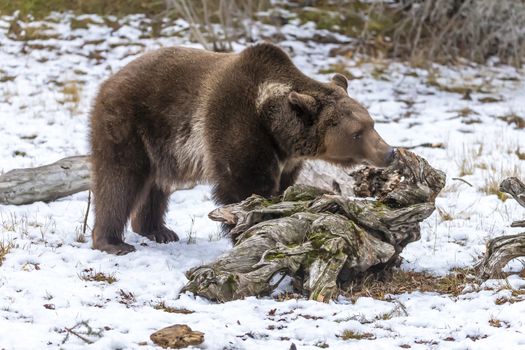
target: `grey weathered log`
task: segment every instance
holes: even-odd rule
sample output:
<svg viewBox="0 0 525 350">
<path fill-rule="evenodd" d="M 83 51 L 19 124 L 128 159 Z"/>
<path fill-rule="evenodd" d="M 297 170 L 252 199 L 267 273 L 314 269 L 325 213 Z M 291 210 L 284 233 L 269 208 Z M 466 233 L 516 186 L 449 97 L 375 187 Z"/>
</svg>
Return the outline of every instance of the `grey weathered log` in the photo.
<svg viewBox="0 0 525 350">
<path fill-rule="evenodd" d="M 484 257 L 477 267 L 479 271 L 480 276 L 484 278 L 498 278 L 501 274 L 502 270 L 509 261 L 515 258 L 525 256 L 525 232 L 519 234 L 502 236 L 490 240 L 487 244 L 487 248 Z"/>
<path fill-rule="evenodd" d="M 502 270 L 509 261 L 515 258 L 525 256 L 525 232 L 520 234 L 503 236 L 492 239 L 488 242 L 485 254 L 482 260 L 476 266 L 481 276 L 485 278 L 495 278 L 501 275 Z M 510 194 L 521 206 L 525 207 L 525 184 L 516 177 L 511 177 L 502 181 L 500 185 L 500 191 Z M 521 221 L 516 221 L 511 224 L 512 227 L 525 227 L 525 220 Z"/>
<path fill-rule="evenodd" d="M 525 184 L 516 177 L 511 177 L 502 181 L 500 185 L 500 191 L 510 194 L 521 206 L 525 207 Z M 510 227 L 525 227 L 525 220 L 519 220 L 512 223 Z"/>
<path fill-rule="evenodd" d="M 254 195 L 239 203 L 218 208 L 210 213 L 211 218 L 233 227 L 230 232 L 236 243 L 231 251 L 209 264 L 193 268 L 186 273 L 189 281 L 182 291 L 189 291 L 212 300 L 227 301 L 253 295 L 267 295 L 275 288 L 278 281 L 277 276 L 286 275 L 290 276 L 296 289 L 315 300 L 327 301 L 338 295 L 338 286 L 359 274 L 380 266 L 387 267 L 398 261 L 399 254 L 405 245 L 420 238 L 420 223 L 434 211 L 434 199 L 446 182 L 444 173 L 431 167 L 427 162 L 408 151 L 398 150 L 392 165 L 385 169 L 363 168 L 352 173 L 354 180 L 352 190 L 366 197 L 374 196 L 379 199 L 365 199 L 333 194 L 325 190 L 303 185 L 296 185 L 287 189 L 281 197 L 265 198 Z"/>
<path fill-rule="evenodd" d="M 84 155 L 64 158 L 52 164 L 33 168 L 17 169 L 12 170 L 0 176 L 0 204 L 12 204 L 16 205 L 29 204 L 38 201 L 43 201 L 47 202 L 79 192 L 88 190 L 90 185 L 90 165 L 89 156 Z M 329 190 L 335 190 L 346 195 L 351 194 L 351 177 L 347 170 L 319 161 L 307 162 L 299 178 L 297 183 L 305 183 Z M 177 184 L 172 191 L 191 188 L 190 184 Z"/>
<path fill-rule="evenodd" d="M 75 156 L 62 159 L 54 163 L 40 167 L 23 169 L 14 169 L 0 176 L 0 203 L 5 204 L 13 204 L 18 205 L 32 203 L 38 201 L 50 201 L 82 191 L 88 190 L 90 185 L 90 164 L 88 156 Z"/>
</svg>

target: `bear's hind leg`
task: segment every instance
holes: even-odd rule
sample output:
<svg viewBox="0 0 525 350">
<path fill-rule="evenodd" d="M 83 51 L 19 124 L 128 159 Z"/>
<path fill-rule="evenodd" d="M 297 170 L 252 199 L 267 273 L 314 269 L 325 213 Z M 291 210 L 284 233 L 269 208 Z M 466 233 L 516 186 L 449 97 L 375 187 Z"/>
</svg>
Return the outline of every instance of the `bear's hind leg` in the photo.
<svg viewBox="0 0 525 350">
<path fill-rule="evenodd" d="M 168 205 L 168 201 L 170 194 L 169 192 L 162 189 L 153 183 L 146 189 L 143 197 L 137 205 L 134 210 L 131 221 L 131 224 L 133 231 L 139 234 L 159 243 L 166 243 L 180 240 L 179 239 L 178 234 L 166 227 L 164 220 L 164 215 Z"/>
<path fill-rule="evenodd" d="M 129 216 L 133 203 L 136 198 L 138 193 L 144 182 L 141 175 L 128 171 L 128 169 L 121 169 L 115 165 L 106 165 L 102 171 L 96 173 L 93 190 L 94 194 L 95 222 L 93 233 L 93 248 L 113 254 L 120 255 L 126 254 L 135 250 L 132 245 L 124 243 L 123 238 L 123 232 Z"/>
</svg>

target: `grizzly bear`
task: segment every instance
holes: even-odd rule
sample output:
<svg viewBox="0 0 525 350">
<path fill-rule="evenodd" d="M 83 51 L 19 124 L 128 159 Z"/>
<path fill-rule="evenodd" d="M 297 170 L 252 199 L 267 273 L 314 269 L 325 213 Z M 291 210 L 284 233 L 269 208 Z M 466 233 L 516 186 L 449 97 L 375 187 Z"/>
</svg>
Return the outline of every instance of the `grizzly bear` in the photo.
<svg viewBox="0 0 525 350">
<path fill-rule="evenodd" d="M 164 217 L 172 185 L 206 182 L 213 186 L 213 197 L 220 205 L 240 201 L 253 194 L 265 196 L 277 195 L 294 183 L 305 159 L 320 159 L 346 166 L 365 163 L 381 167 L 388 165 L 395 151 L 374 131 L 374 123 L 365 108 L 347 95 L 347 78 L 337 73 L 329 83 L 322 83 L 305 76 L 282 49 L 270 43 L 260 43 L 237 53 L 218 53 L 183 47 L 164 48 L 146 54 L 133 61 L 102 84 L 91 114 L 91 140 L 95 223 L 93 233 L 93 248 L 116 254 L 126 254 L 135 248 L 123 242 L 123 231 L 130 215 L 132 229 L 139 234 L 161 243 L 179 240 L 177 234 L 165 226 Z"/>
</svg>

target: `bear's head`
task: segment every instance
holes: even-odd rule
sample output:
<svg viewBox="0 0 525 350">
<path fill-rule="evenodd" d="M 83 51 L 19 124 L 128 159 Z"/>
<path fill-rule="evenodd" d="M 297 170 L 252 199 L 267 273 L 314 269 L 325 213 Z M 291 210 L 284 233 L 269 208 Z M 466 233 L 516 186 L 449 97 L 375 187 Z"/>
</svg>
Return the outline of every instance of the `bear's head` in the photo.
<svg viewBox="0 0 525 350">
<path fill-rule="evenodd" d="M 287 96 L 287 101 L 298 118 L 316 132 L 309 135 L 317 139 L 319 144 L 316 151 L 315 157 L 331 162 L 347 166 L 358 164 L 368 164 L 379 167 L 388 166 L 393 159 L 394 149 L 386 143 L 374 128 L 374 122 L 366 109 L 360 104 L 349 96 L 347 92 L 348 83 L 346 78 L 340 74 L 336 74 L 330 83 L 323 84 L 323 88 L 310 91 L 290 91 Z"/>
</svg>

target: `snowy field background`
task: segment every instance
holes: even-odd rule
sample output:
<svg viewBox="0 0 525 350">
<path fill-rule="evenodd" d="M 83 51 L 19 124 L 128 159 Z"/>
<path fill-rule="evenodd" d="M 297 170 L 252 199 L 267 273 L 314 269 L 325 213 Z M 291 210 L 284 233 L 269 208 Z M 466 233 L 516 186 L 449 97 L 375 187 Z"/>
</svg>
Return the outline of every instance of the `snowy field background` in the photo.
<svg viewBox="0 0 525 350">
<path fill-rule="evenodd" d="M 490 280 L 480 285 L 468 285 L 459 296 L 416 292 L 388 296 L 384 301 L 361 296 L 355 303 L 342 297 L 328 304 L 298 299 L 255 298 L 219 304 L 178 292 L 186 281 L 184 273 L 188 268 L 210 261 L 231 248 L 230 242 L 218 234 L 219 227 L 206 216 L 214 208 L 207 185 L 175 193 L 171 198 L 167 222 L 181 237 L 181 242 L 159 245 L 127 230 L 125 239 L 138 250 L 125 256 L 114 256 L 92 250 L 90 234 L 83 236 L 81 230 L 89 193 L 80 193 L 54 202 L 17 206 L 0 205 L 0 245 L 12 246 L 0 268 L 0 349 L 155 349 L 148 335 L 159 329 L 179 322 L 206 334 L 202 349 L 289 349 L 292 342 L 300 349 L 396 349 L 525 349 L 525 288 L 524 261 L 515 260 L 505 269 L 513 273 L 505 280 Z M 377 124 L 378 132 L 393 146 L 411 146 L 429 142 L 445 144 L 443 149 L 415 148 L 416 152 L 447 173 L 447 186 L 437 200 L 438 210 L 422 224 L 422 239 L 404 250 L 402 270 L 429 272 L 438 277 L 448 274 L 452 269 L 472 266 L 484 251 L 486 240 L 501 235 L 521 232 L 508 226 L 512 220 L 524 219 L 525 211 L 512 200 L 502 201 L 493 189 L 506 176 L 525 174 L 525 130 L 514 117 L 525 117 L 525 71 L 495 64 L 480 66 L 465 62 L 462 66 L 421 69 L 389 61 L 330 56 L 330 51 L 350 39 L 315 29 L 315 24 L 293 21 L 279 29 L 261 23 L 256 28 L 259 38 L 270 38 L 280 31 L 281 43 L 305 74 L 327 81 L 336 66 L 352 74 L 348 93 L 368 107 Z M 159 38 L 147 38 L 143 34 L 149 20 L 139 15 L 118 19 L 58 14 L 43 22 L 23 23 L 17 34 L 13 32 L 13 18 L 0 16 L 0 171 L 43 165 L 71 155 L 88 153 L 87 130 L 89 107 L 101 82 L 138 55 L 161 46 L 180 45 L 200 47 L 188 41 L 185 21 L 180 20 L 164 28 Z M 88 277 L 100 272 L 115 279 L 114 283 L 90 281 Z M 154 307 L 162 305 L 194 311 L 188 314 L 172 313 Z M 364 340 L 344 339 L 345 330 L 363 335 Z M 90 344 L 66 331 L 76 326 Z M 313 41 L 314 34 L 331 39 L 332 45 Z M 72 29 L 72 21 L 84 20 L 86 28 Z M 457 176 L 470 183 L 454 180 Z M 92 226 L 92 212 L 87 223 Z"/>
</svg>

